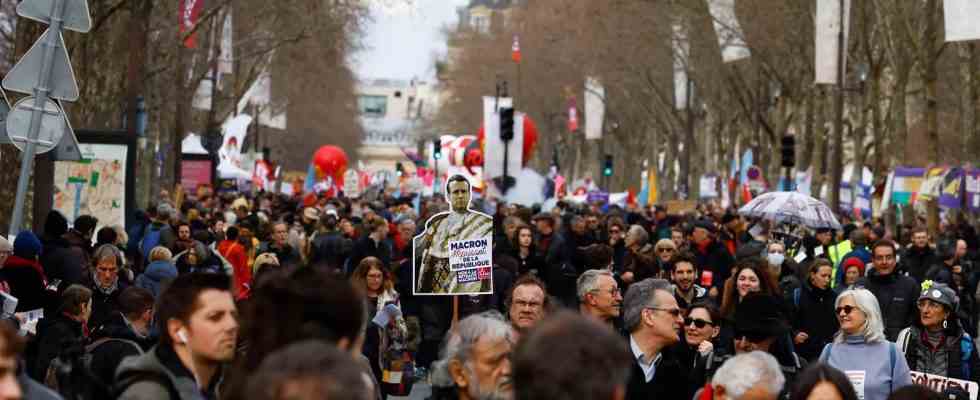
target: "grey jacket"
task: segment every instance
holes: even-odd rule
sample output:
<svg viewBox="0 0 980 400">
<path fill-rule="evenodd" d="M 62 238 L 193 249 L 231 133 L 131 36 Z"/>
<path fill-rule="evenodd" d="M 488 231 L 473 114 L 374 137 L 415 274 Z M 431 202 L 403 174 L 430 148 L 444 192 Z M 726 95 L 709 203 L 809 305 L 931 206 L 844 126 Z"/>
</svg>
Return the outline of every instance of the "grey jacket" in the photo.
<svg viewBox="0 0 980 400">
<path fill-rule="evenodd" d="M 123 360 L 116 373 L 116 380 L 118 384 L 135 378 L 135 382 L 126 387 L 117 399 L 121 400 L 171 400 L 171 389 L 179 395 L 179 400 L 202 400 L 207 399 L 199 388 L 197 383 L 192 377 L 178 376 L 163 363 L 158 354 L 159 345 L 142 355 L 135 357 L 130 357 Z M 169 382 L 170 388 L 164 386 L 162 382 Z M 155 378 L 142 379 L 141 377 L 157 377 Z M 220 380 L 220 372 L 215 378 Z"/>
</svg>

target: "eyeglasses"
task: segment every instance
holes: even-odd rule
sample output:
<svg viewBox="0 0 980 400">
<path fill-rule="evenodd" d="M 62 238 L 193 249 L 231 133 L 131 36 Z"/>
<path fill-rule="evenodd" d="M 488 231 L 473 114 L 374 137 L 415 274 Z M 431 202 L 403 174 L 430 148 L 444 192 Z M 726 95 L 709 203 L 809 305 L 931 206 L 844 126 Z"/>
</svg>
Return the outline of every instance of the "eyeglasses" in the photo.
<svg viewBox="0 0 980 400">
<path fill-rule="evenodd" d="M 688 317 L 684 319 L 685 326 L 689 326 L 693 324 L 696 328 L 701 329 L 707 326 L 714 326 L 714 323 L 712 322 L 701 319 L 693 318 Z"/>
<path fill-rule="evenodd" d="M 598 288 L 591 291 L 592 292 L 604 293 L 608 293 L 611 296 L 615 297 L 615 295 L 620 293 L 620 289 L 617 287 L 613 287 L 607 290 L 598 289 Z"/>
<path fill-rule="evenodd" d="M 940 310 L 944 307 L 942 304 L 929 300 L 923 299 L 917 303 L 918 309 L 922 310 L 927 309 L 936 309 Z"/>
<path fill-rule="evenodd" d="M 671 309 L 665 308 L 648 307 L 645 309 L 651 309 L 651 310 L 667 312 L 669 314 L 673 317 L 676 318 L 680 317 L 682 311 L 678 308 Z"/>
<path fill-rule="evenodd" d="M 674 249 L 672 248 L 661 248 L 657 249 L 658 254 L 659 253 L 669 253 L 674 252 Z"/>
<path fill-rule="evenodd" d="M 544 303 L 538 302 L 514 301 L 514 305 L 519 308 L 523 308 L 538 309 L 542 307 Z"/>
<path fill-rule="evenodd" d="M 849 305 L 845 305 L 846 306 L 837 307 L 836 310 L 835 308 L 836 314 L 840 315 L 843 311 L 844 315 L 848 315 L 857 308 L 857 307 Z"/>
</svg>

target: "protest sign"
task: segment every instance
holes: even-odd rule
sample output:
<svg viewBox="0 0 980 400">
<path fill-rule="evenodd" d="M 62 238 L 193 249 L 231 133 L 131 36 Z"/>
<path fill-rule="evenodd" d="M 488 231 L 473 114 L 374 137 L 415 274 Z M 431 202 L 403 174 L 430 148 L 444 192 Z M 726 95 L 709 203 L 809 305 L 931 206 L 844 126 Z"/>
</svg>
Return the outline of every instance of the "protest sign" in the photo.
<svg viewBox="0 0 980 400">
<path fill-rule="evenodd" d="M 977 400 L 980 392 L 980 386 L 975 382 L 968 381 L 950 378 L 937 375 L 924 373 L 911 370 L 912 382 L 914 384 L 925 386 L 937 392 L 942 392 L 950 387 L 958 387 L 967 391 L 970 396 L 970 400 Z"/>
</svg>

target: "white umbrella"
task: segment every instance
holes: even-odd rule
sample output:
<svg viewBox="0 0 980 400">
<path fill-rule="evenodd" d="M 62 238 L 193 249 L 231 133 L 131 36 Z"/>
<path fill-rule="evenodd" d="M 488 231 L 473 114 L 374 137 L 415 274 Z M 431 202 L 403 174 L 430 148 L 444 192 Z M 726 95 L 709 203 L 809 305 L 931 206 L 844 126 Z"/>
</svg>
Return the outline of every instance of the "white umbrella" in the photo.
<svg viewBox="0 0 980 400">
<path fill-rule="evenodd" d="M 737 211 L 740 215 L 768 220 L 778 223 L 785 223 L 801 225 L 813 228 L 823 228 L 840 229 L 840 224 L 829 207 L 820 201 L 809 196 L 798 192 L 768 192 L 754 199 Z"/>
</svg>

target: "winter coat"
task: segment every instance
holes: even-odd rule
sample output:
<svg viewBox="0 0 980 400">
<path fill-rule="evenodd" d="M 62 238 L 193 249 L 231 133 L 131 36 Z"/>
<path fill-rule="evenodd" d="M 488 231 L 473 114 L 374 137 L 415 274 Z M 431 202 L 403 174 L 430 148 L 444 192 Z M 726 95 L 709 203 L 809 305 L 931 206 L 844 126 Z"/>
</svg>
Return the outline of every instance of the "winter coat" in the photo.
<svg viewBox="0 0 980 400">
<path fill-rule="evenodd" d="M 279 247 L 270 242 L 263 242 L 259 248 L 258 254 L 270 252 L 276 255 L 280 265 L 294 265 L 302 262 L 300 254 L 287 243 L 283 247 Z"/>
<path fill-rule="evenodd" d="M 30 370 L 32 377 L 39 381 L 44 381 L 51 361 L 60 355 L 63 349 L 75 344 L 84 344 L 83 324 L 63 314 L 59 314 L 51 317 L 43 318 L 38 322 L 36 339 L 37 343 L 37 355 Z"/>
<path fill-rule="evenodd" d="M 91 264 L 91 256 L 92 250 L 91 241 L 85 238 L 78 232 L 74 230 L 70 230 L 61 237 L 69 244 L 70 254 L 86 268 Z"/>
<path fill-rule="evenodd" d="M 93 277 L 90 276 L 86 283 L 85 281 L 85 286 L 92 290 L 92 312 L 88 321 L 89 326 L 96 327 L 101 325 L 113 314 L 121 310 L 121 306 L 118 301 L 119 296 L 121 292 L 131 286 L 119 277 L 115 288 L 112 292 L 106 293 L 99 289 Z"/>
<path fill-rule="evenodd" d="M 903 352 L 908 365 L 911 370 L 957 379 L 980 382 L 980 359 L 977 354 L 976 345 L 970 336 L 955 323 L 944 331 L 943 341 L 937 349 L 933 350 L 924 341 L 922 337 L 924 329 L 919 322 L 910 327 L 903 329 L 899 335 L 896 343 Z M 936 360 L 944 361 L 938 365 L 934 365 Z M 963 350 L 968 350 L 969 354 L 964 355 Z"/>
<path fill-rule="evenodd" d="M 390 268 L 392 259 L 392 249 L 385 241 L 377 242 L 368 235 L 356 242 L 351 253 L 348 266 L 351 272 L 356 269 L 358 265 L 364 258 L 371 257 L 376 257 L 388 268 Z"/>
<path fill-rule="evenodd" d="M 10 295 L 18 299 L 16 311 L 21 312 L 44 308 L 48 306 L 50 302 L 46 289 L 47 283 L 40 264 L 35 261 L 13 255 L 9 256 L 0 272 L 0 278 L 10 286 Z"/>
<path fill-rule="evenodd" d="M 835 311 L 836 292 L 830 288 L 822 289 L 815 287 L 807 280 L 802 287 L 790 293 L 790 297 L 795 310 L 792 321 L 793 333 L 794 338 L 797 333 L 804 332 L 808 335 L 808 339 L 800 344 L 796 344 L 796 352 L 809 361 L 814 361 L 819 355 L 825 345 L 833 340 L 834 335 L 839 329 L 839 324 Z"/>
<path fill-rule="evenodd" d="M 311 241 L 309 260 L 309 265 L 318 265 L 322 264 L 334 270 L 342 270 L 345 262 L 352 252 L 353 242 L 345 237 L 338 231 L 331 231 L 324 233 L 318 233 Z"/>
<path fill-rule="evenodd" d="M 117 400 L 145 400 L 149 399 L 192 400 L 213 400 L 219 398 L 218 390 L 222 376 L 221 372 L 216 373 L 208 388 L 202 392 L 190 371 L 180 362 L 172 348 L 161 344 L 156 346 L 152 349 L 139 357 L 131 357 L 124 360 L 116 372 L 116 382 L 124 389 Z"/>
<path fill-rule="evenodd" d="M 735 260 L 731 253 L 719 242 L 713 240 L 705 246 L 701 246 L 697 244 L 692 244 L 691 249 L 694 255 L 697 269 L 704 271 L 709 271 L 713 273 L 712 281 L 712 285 L 721 292 L 724 286 L 724 282 L 730 277 Z"/>
<path fill-rule="evenodd" d="M 913 245 L 905 249 L 900 255 L 899 263 L 897 267 L 899 271 L 906 272 L 918 282 L 924 281 L 928 268 L 938 262 L 936 253 L 934 249 L 928 245 L 924 248 L 918 248 Z"/>
<path fill-rule="evenodd" d="M 178 276 L 178 272 L 176 266 L 170 261 L 158 260 L 149 264 L 143 274 L 137 277 L 135 281 L 135 285 L 148 290 L 153 294 L 154 298 L 158 297 L 162 289 L 162 285 Z"/>
<path fill-rule="evenodd" d="M 230 240 L 224 240 L 218 244 L 218 253 L 230 262 L 233 268 L 234 290 L 237 299 L 247 298 L 251 284 L 252 273 L 248 266 L 248 257 L 245 248 L 241 244 L 236 241 Z"/>
<path fill-rule="evenodd" d="M 920 290 L 920 285 L 913 278 L 898 274 L 897 270 L 886 276 L 880 276 L 876 269 L 872 269 L 867 276 L 860 279 L 857 284 L 862 285 L 874 294 L 878 301 L 885 327 L 885 334 L 888 340 L 894 341 L 900 330 L 911 325 L 918 316 L 917 302 Z"/>
<path fill-rule="evenodd" d="M 43 267 L 46 275 L 52 282 L 56 280 L 61 280 L 63 285 L 80 284 L 83 280 L 89 268 L 84 259 L 71 249 L 71 245 L 68 241 L 61 237 L 50 238 L 46 237 L 42 239 L 43 250 L 40 259 L 40 263 Z"/>
<path fill-rule="evenodd" d="M 117 312 L 110 316 L 105 323 L 94 330 L 91 335 L 93 344 L 98 343 L 89 353 L 91 357 L 91 370 L 93 374 L 105 383 L 114 383 L 116 369 L 124 359 L 133 356 L 138 356 L 149 350 L 155 342 L 151 339 L 139 336 L 127 322 L 122 314 Z"/>
<path fill-rule="evenodd" d="M 631 365 L 631 373 L 626 390 L 625 400 L 666 399 L 688 399 L 692 397 L 694 389 L 689 380 L 689 366 L 683 363 L 684 358 L 679 354 L 687 344 L 680 344 L 666 348 L 660 353 L 661 359 L 657 362 L 654 375 L 650 382 L 646 382 L 645 375 L 633 353 L 629 343 L 631 339 L 627 338 L 624 344 L 633 359 Z"/>
</svg>

